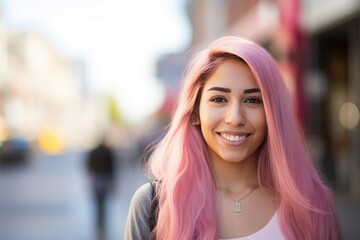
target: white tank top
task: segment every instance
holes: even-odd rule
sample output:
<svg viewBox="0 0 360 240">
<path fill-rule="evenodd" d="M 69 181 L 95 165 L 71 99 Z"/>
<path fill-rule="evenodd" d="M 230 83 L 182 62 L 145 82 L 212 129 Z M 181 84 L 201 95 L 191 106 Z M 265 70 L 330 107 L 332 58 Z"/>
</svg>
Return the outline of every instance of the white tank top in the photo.
<svg viewBox="0 0 360 240">
<path fill-rule="evenodd" d="M 285 238 L 281 231 L 277 213 L 277 211 L 272 218 L 263 228 L 256 232 L 250 235 L 244 237 L 227 239 L 218 239 L 221 240 L 285 240 Z"/>
</svg>

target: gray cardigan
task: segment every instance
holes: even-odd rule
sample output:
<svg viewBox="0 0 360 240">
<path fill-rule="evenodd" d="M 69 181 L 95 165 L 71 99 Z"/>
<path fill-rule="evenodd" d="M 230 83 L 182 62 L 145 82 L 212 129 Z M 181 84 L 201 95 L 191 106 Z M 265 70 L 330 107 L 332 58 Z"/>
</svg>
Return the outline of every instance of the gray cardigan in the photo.
<svg viewBox="0 0 360 240">
<path fill-rule="evenodd" d="M 124 239 L 127 240 L 146 240 L 150 239 L 150 232 L 148 220 L 149 218 L 152 200 L 152 187 L 150 183 L 146 183 L 139 188 L 135 193 L 131 201 L 128 214 L 127 221 L 125 226 Z"/>
</svg>

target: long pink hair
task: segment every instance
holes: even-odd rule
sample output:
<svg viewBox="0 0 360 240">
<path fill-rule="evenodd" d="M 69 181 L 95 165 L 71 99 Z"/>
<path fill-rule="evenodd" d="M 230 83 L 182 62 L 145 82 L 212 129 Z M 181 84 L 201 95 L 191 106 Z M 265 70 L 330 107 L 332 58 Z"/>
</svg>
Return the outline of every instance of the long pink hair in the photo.
<svg viewBox="0 0 360 240">
<path fill-rule="evenodd" d="M 222 61 L 218 59 L 230 57 L 236 57 L 247 63 L 260 87 L 262 95 L 268 130 L 267 138 L 262 146 L 258 163 L 258 177 L 261 188 L 272 188 L 278 196 L 278 212 L 282 231 L 287 239 L 304 239 L 331 240 L 340 238 L 339 225 L 336 210 L 331 191 L 325 186 L 311 161 L 304 145 L 304 139 L 297 122 L 289 94 L 275 62 L 265 49 L 251 41 L 236 37 L 224 37 L 217 40 L 195 57 L 188 67 L 178 105 L 167 133 L 163 139 L 156 147 L 149 161 L 152 176 L 160 181 L 157 191 L 159 199 L 159 213 L 156 227 L 154 233 L 157 239 L 218 239 L 218 221 L 217 204 L 215 194 L 215 182 L 208 156 L 206 144 L 198 128 L 191 124 L 194 114 L 197 114 L 199 98 L 205 81 Z"/>
</svg>

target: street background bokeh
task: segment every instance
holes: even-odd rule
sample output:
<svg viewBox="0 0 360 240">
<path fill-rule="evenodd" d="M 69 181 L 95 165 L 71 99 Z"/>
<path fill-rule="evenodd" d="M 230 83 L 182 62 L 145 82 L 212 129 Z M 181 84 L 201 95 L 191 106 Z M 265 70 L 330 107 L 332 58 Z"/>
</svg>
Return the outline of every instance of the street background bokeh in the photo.
<svg viewBox="0 0 360 240">
<path fill-rule="evenodd" d="M 107 230 L 106 239 L 122 239 L 127 210 L 132 194 L 147 179 L 143 169 L 147 146 L 162 136 L 176 104 L 182 74 L 193 53 L 220 36 L 233 35 L 249 38 L 266 47 L 276 59 L 294 99 L 300 121 L 304 128 L 306 139 L 315 164 L 335 193 L 345 240 L 360 239 L 360 229 L 358 225 L 360 218 L 360 113 L 360 0 L 234 0 L 108 1 L 2 0 L 0 4 L 0 239 L 8 240 L 47 239 L 96 239 L 94 209 L 85 161 L 87 152 L 95 146 L 102 137 L 116 154 L 116 179 L 113 194 L 108 198 Z"/>
</svg>

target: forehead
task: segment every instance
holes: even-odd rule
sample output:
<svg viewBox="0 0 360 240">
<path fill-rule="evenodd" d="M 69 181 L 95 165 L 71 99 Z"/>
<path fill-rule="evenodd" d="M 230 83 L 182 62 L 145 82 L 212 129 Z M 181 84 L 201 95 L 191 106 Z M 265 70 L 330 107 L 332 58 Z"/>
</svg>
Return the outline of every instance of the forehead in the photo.
<svg viewBox="0 0 360 240">
<path fill-rule="evenodd" d="M 229 59 L 220 64 L 211 76 L 207 79 L 205 83 L 204 88 L 212 87 L 216 85 L 233 89 L 242 89 L 258 87 L 258 85 L 250 69 L 246 63 L 242 61 L 231 59 Z"/>
</svg>

